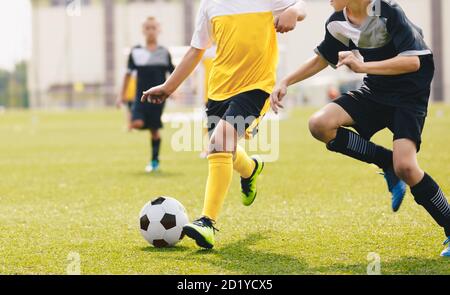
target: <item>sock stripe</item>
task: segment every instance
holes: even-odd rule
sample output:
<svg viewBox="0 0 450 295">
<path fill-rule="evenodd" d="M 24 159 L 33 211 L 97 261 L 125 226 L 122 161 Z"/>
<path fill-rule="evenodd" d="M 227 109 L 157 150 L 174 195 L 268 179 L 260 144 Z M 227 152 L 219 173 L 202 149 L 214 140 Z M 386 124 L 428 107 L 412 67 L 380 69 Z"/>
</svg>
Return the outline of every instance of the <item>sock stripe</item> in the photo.
<svg viewBox="0 0 450 295">
<path fill-rule="evenodd" d="M 447 217 L 450 217 L 450 206 L 441 189 L 440 188 L 432 199 L 431 197 L 431 201 L 442 214 Z"/>
<path fill-rule="evenodd" d="M 386 149 L 373 143 L 355 132 L 345 128 L 339 128 L 335 139 L 330 141 L 327 145 L 327 149 L 331 151 L 336 152 L 367 163 L 374 164 L 383 169 L 387 169 L 391 168 L 393 164 L 392 155 L 392 151 Z"/>
<path fill-rule="evenodd" d="M 349 136 L 347 146 L 348 149 L 352 149 L 352 142 L 353 144 L 352 137 L 352 133 L 350 133 Z"/>
<path fill-rule="evenodd" d="M 347 146 L 347 148 L 357 153 L 364 155 L 370 153 L 371 155 L 374 154 L 374 147 L 371 148 L 373 149 L 369 149 L 369 143 L 361 137 L 360 137 L 354 133 L 349 133 L 349 138 Z"/>
</svg>

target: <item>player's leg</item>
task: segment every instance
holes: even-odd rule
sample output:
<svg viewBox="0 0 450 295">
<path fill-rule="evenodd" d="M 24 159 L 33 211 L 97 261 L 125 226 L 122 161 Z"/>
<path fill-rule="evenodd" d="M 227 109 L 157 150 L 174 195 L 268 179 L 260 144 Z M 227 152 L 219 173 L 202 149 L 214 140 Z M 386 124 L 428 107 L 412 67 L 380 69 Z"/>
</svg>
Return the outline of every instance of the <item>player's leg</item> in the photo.
<svg viewBox="0 0 450 295">
<path fill-rule="evenodd" d="M 208 160 L 208 176 L 206 185 L 203 212 L 202 217 L 184 226 L 184 233 L 189 237 L 195 240 L 198 246 L 209 249 L 214 246 L 215 222 L 217 219 L 232 180 L 233 168 L 233 154 L 235 150 L 238 137 L 237 133 L 233 126 L 224 120 L 220 120 L 211 137 L 210 142 Z"/>
<path fill-rule="evenodd" d="M 127 128 L 129 132 L 133 129 L 131 125 L 132 125 L 132 114 L 133 102 L 127 102 L 126 105 L 126 114 Z"/>
<path fill-rule="evenodd" d="M 329 104 L 313 115 L 309 122 L 309 128 L 313 136 L 317 139 L 325 143 L 330 151 L 336 152 L 367 163 L 374 164 L 382 169 L 390 191 L 392 195 L 392 207 L 393 211 L 397 211 L 402 203 L 406 190 L 406 184 L 395 175 L 393 167 L 393 152 L 368 140 L 374 134 L 385 127 L 387 127 L 373 118 L 375 110 L 367 111 L 368 106 L 366 106 L 363 99 L 357 100 L 350 96 L 344 95 L 335 102 Z M 359 132 L 359 134 L 352 131 L 341 126 L 354 126 Z"/>
<path fill-rule="evenodd" d="M 447 237 L 450 237 L 450 206 L 442 191 L 436 182 L 426 173 L 420 167 L 417 160 L 417 153 L 420 149 L 421 143 L 421 135 L 425 121 L 425 113 L 421 112 L 417 112 L 405 109 L 398 109 L 395 114 L 395 117 L 392 128 L 394 133 L 394 152 L 393 157 L 396 174 L 400 177 L 411 187 L 411 191 L 417 203 L 424 207 L 427 211 L 444 230 Z M 450 248 L 448 248 L 441 254 L 450 258 Z"/>
<path fill-rule="evenodd" d="M 160 156 L 161 139 L 161 135 L 160 131 L 163 127 L 162 119 L 162 115 L 165 105 L 166 104 L 146 104 L 144 110 L 146 126 L 150 131 L 150 151 L 151 159 L 146 168 L 146 172 L 155 172 L 159 170 L 160 166 L 160 161 L 159 154 Z"/>
<path fill-rule="evenodd" d="M 270 103 L 268 99 L 269 95 L 265 92 L 261 90 L 254 90 L 242 94 L 235 98 L 233 102 L 234 106 L 230 112 L 232 116 L 239 118 L 243 118 L 243 120 L 235 122 L 240 137 L 251 138 L 256 134 L 258 124 L 269 108 L 270 107 Z M 242 203 L 246 206 L 250 206 L 254 201 L 257 195 L 257 180 L 264 167 L 264 163 L 262 159 L 259 155 L 254 155 L 250 157 L 245 150 L 245 149 L 238 145 L 236 149 L 233 165 L 234 170 L 241 176 L 241 197 Z"/>
<path fill-rule="evenodd" d="M 151 146 L 151 155 L 152 155 L 150 163 L 147 165 L 146 170 L 148 172 L 156 171 L 158 170 L 160 165 L 159 158 L 161 142 L 161 137 L 160 130 L 158 129 L 151 128 L 150 130 Z"/>
<path fill-rule="evenodd" d="M 383 169 L 392 167 L 392 152 L 367 140 L 360 135 L 342 126 L 351 126 L 355 125 L 353 118 L 339 105 L 335 103 L 330 103 L 312 116 L 309 122 L 309 128 L 313 136 L 326 144 L 328 149 L 367 163 L 375 164 Z"/>
<path fill-rule="evenodd" d="M 195 240 L 199 246 L 206 248 L 212 248 L 214 244 L 214 224 L 217 219 L 232 180 L 233 168 L 246 178 L 241 178 L 241 184 L 247 187 L 248 205 L 252 203 L 256 194 L 256 179 L 263 167 L 263 163 L 249 157 L 242 148 L 237 149 L 237 141 L 255 124 L 255 120 L 262 115 L 269 95 L 261 90 L 254 90 L 239 94 L 223 102 L 211 101 L 207 105 L 208 127 L 212 132 L 210 140 L 208 161 L 209 165 L 209 171 L 205 194 L 203 217 L 184 227 L 185 234 Z M 235 156 L 233 161 L 233 153 Z"/>
<path fill-rule="evenodd" d="M 231 183 L 233 168 L 233 155 L 235 151 L 238 138 L 237 132 L 231 124 L 224 120 L 220 120 L 220 121 L 213 133 L 210 140 L 208 160 L 209 164 L 209 172 L 206 186 L 204 206 L 202 215 L 206 216 L 215 221 L 218 217 L 222 205 Z"/>
<path fill-rule="evenodd" d="M 145 124 L 144 120 L 138 119 L 133 119 L 130 124 L 130 127 L 133 129 L 140 130 L 145 129 Z"/>
<path fill-rule="evenodd" d="M 396 173 L 403 180 L 411 187 L 411 191 L 417 203 L 425 208 L 427 211 L 440 226 L 444 228 L 445 233 L 448 238 L 450 238 L 450 206 L 438 184 L 427 174 L 419 167 L 416 156 L 417 150 L 415 142 L 409 139 L 399 139 L 394 142 L 394 165 Z M 442 256 L 450 257 L 450 248 L 448 248 L 442 252 Z"/>
</svg>

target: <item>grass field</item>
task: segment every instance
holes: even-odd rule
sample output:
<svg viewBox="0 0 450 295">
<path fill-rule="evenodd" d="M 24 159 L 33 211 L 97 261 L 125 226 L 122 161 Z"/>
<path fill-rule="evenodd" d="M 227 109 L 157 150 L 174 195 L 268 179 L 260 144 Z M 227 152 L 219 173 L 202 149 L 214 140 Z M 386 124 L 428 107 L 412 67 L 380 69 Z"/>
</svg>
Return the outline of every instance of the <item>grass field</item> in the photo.
<svg viewBox="0 0 450 295">
<path fill-rule="evenodd" d="M 148 155 L 148 136 L 139 132 L 127 133 L 123 131 L 122 114 L 114 110 L 79 112 L 6 112 L 0 116 L 0 274 L 65 274 L 68 263 L 68 253 L 75 252 L 81 256 L 81 273 L 87 274 L 366 274 L 368 252 L 380 254 L 382 274 L 450 274 L 450 261 L 439 258 L 444 238 L 442 231 L 413 199 L 409 192 L 399 213 L 393 214 L 390 209 L 390 199 L 383 180 L 372 167 L 326 151 L 325 147 L 314 140 L 307 131 L 307 119 L 314 109 L 299 109 L 290 113 L 290 118 L 281 123 L 281 156 L 278 162 L 268 164 L 261 179 L 258 199 L 252 207 L 246 208 L 240 204 L 238 177 L 235 177 L 218 226 L 217 245 L 213 251 L 200 251 L 192 241 L 185 239 L 176 248 L 156 249 L 145 243 L 138 230 L 138 213 L 146 202 L 158 195 L 174 196 L 184 204 L 192 219 L 201 212 L 207 164 L 196 152 L 171 152 L 169 136 L 175 131 L 165 128 L 162 160 L 163 170 L 159 175 L 146 175 L 143 171 Z M 423 167 L 441 184 L 444 191 L 450 194 L 450 107 L 434 106 L 430 112 L 424 135 L 424 143 L 420 158 Z M 391 147 L 391 135 L 386 132 L 376 136 L 374 140 Z"/>
</svg>

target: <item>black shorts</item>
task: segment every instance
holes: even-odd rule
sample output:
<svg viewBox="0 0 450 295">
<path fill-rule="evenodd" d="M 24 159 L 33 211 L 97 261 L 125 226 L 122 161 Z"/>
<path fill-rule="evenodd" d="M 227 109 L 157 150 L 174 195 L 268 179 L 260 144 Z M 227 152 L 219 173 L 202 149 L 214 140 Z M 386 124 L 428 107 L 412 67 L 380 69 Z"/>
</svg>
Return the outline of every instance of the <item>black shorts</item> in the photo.
<svg viewBox="0 0 450 295">
<path fill-rule="evenodd" d="M 375 134 L 382 129 L 387 128 L 393 133 L 393 140 L 404 139 L 409 139 L 416 143 L 418 152 L 422 143 L 421 135 L 423 130 L 426 117 L 426 112 L 409 108 L 390 106 L 378 103 L 360 93 L 353 92 L 345 94 L 333 102 L 339 105 L 348 113 L 355 123 L 353 127 L 364 139 L 369 140 Z"/>
<path fill-rule="evenodd" d="M 136 100 L 133 105 L 132 110 L 132 121 L 138 120 L 142 120 L 144 123 L 144 129 L 152 129 L 154 130 L 163 128 L 163 124 L 161 119 L 162 115 L 165 105 L 165 103 L 161 104 L 156 104 L 145 102 L 144 103 Z"/>
<path fill-rule="evenodd" d="M 222 119 L 233 125 L 240 137 L 244 136 L 247 138 L 251 138 L 256 135 L 258 130 L 257 127 L 261 119 L 265 114 L 270 106 L 269 94 L 261 90 L 257 89 L 238 94 L 228 99 L 221 101 L 217 101 L 209 99 L 206 106 L 206 112 L 208 120 L 208 129 L 210 136 L 220 120 Z"/>
</svg>

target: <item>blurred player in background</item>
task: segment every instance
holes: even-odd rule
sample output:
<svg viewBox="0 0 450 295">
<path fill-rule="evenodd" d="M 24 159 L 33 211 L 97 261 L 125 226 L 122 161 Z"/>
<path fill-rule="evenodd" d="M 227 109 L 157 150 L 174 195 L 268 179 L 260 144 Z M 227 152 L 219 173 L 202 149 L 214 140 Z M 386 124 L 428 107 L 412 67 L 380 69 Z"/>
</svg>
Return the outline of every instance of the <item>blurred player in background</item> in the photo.
<svg viewBox="0 0 450 295">
<path fill-rule="evenodd" d="M 202 0 L 197 17 L 196 26 L 190 49 L 166 83 L 150 89 L 144 93 L 142 100 L 163 103 L 181 84 L 201 61 L 206 49 L 212 46 L 213 40 L 217 47 L 216 56 L 213 61 L 208 87 L 208 96 L 207 111 L 210 140 L 208 160 L 209 170 L 204 201 L 203 216 L 184 227 L 184 234 L 195 240 L 198 246 L 211 249 L 214 245 L 215 224 L 232 180 L 233 169 L 241 175 L 241 191 L 242 201 L 245 206 L 251 205 L 257 196 L 256 181 L 264 166 L 261 158 L 257 156 L 250 157 L 236 142 L 240 138 L 254 135 L 259 121 L 270 106 L 268 99 L 275 83 L 278 60 L 277 31 L 283 33 L 293 30 L 299 20 L 303 20 L 305 16 L 303 1 L 289 0 Z"/>
<path fill-rule="evenodd" d="M 126 81 L 128 81 L 128 85 L 127 87 L 123 87 L 122 91 L 116 102 L 116 105 L 119 109 L 121 105 L 124 105 L 126 109 L 126 124 L 128 131 L 132 130 L 131 124 L 132 126 L 132 109 L 137 93 L 137 79 L 136 72 L 134 72 L 130 74 L 129 78 L 130 79 L 126 78 Z"/>
<path fill-rule="evenodd" d="M 417 203 L 422 206 L 444 230 L 447 239 L 444 244 L 449 244 L 450 236 L 450 206 L 438 184 L 420 168 L 417 159 L 422 140 L 421 136 L 426 118 L 434 67 L 433 55 L 423 38 L 422 30 L 409 20 L 400 6 L 393 1 L 387 0 L 332 0 L 331 4 L 337 11 L 327 20 L 325 40 L 315 49 L 316 56 L 305 63 L 299 69 L 282 80 L 271 95 L 272 107 L 277 113 L 288 86 L 304 80 L 318 73 L 330 65 L 334 67 L 346 66 L 356 73 L 365 73 L 364 83 L 359 89 L 348 92 L 324 107 L 310 119 L 309 126 L 312 136 L 326 144 L 328 149 L 367 163 L 375 164 L 382 169 L 389 189 L 392 195 L 392 210 L 397 211 L 400 207 L 408 185 Z M 372 136 L 387 127 L 393 134 L 393 150 L 389 150 L 370 141 Z M 450 245 L 440 255 L 450 257 Z M 356 132 L 344 127 L 353 127 Z"/>
<path fill-rule="evenodd" d="M 167 48 L 158 45 L 158 36 L 160 32 L 160 25 L 154 17 L 150 17 L 143 23 L 143 34 L 145 38 L 145 46 L 138 45 L 133 48 L 129 56 L 127 73 L 124 78 L 122 94 L 126 93 L 132 79 L 132 73 L 136 71 L 137 81 L 135 100 L 132 106 L 131 114 L 130 129 L 146 130 L 150 130 L 151 138 L 151 160 L 145 168 L 146 172 L 157 171 L 160 166 L 159 153 L 160 155 L 161 137 L 160 130 L 163 126 L 161 119 L 165 104 L 164 103 L 142 103 L 140 99 L 143 92 L 148 89 L 154 86 L 159 85 L 165 82 L 168 74 L 173 72 L 174 68 L 171 56 Z"/>
</svg>

